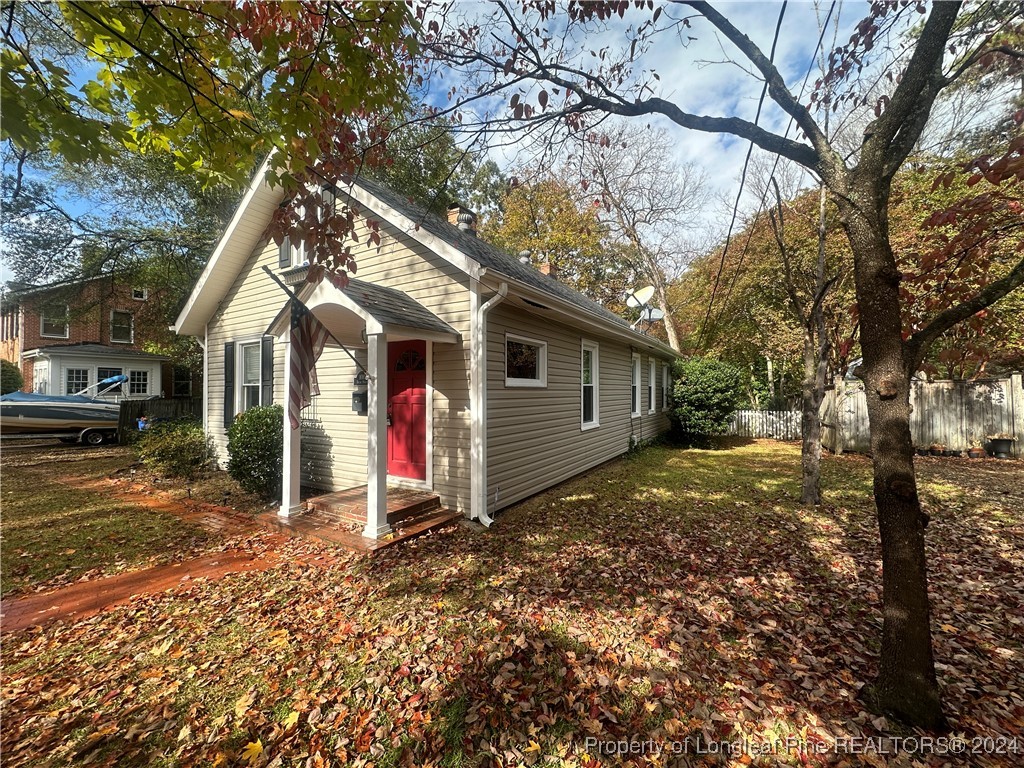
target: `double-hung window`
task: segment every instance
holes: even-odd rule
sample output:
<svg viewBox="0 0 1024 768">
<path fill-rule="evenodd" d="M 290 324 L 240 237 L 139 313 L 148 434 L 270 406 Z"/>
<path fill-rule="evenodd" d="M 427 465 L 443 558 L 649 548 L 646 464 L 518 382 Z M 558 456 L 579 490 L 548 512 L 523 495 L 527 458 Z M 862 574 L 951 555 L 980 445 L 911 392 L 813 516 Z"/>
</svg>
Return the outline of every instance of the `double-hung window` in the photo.
<svg viewBox="0 0 1024 768">
<path fill-rule="evenodd" d="M 113 310 L 111 313 L 110 324 L 110 341 L 114 343 L 132 343 L 133 339 L 133 317 L 131 313 L 126 311 Z"/>
<path fill-rule="evenodd" d="M 669 407 L 669 395 L 671 388 L 671 378 L 669 365 L 663 363 L 662 370 L 662 378 L 663 382 L 662 395 L 662 411 L 668 411 Z"/>
<path fill-rule="evenodd" d="M 43 307 L 41 313 L 41 323 L 40 334 L 45 337 L 67 339 L 69 335 L 69 310 L 67 304 L 50 304 Z"/>
<path fill-rule="evenodd" d="M 599 426 L 599 349 L 597 344 L 584 340 L 582 344 L 581 361 L 581 429 L 589 429 Z"/>
<path fill-rule="evenodd" d="M 122 375 L 123 371 L 122 368 L 104 367 L 99 367 L 97 370 L 97 382 L 101 382 L 105 380 L 113 377 Z M 102 395 L 112 395 L 119 394 L 122 389 L 122 382 L 105 385 L 99 388 L 97 394 Z"/>
<path fill-rule="evenodd" d="M 651 357 L 649 357 L 648 384 L 648 414 L 655 414 L 655 409 L 656 374 L 656 361 Z"/>
<path fill-rule="evenodd" d="M 506 334 L 506 386 L 513 387 L 545 387 L 547 383 L 547 343 L 523 337 Z"/>
<path fill-rule="evenodd" d="M 89 386 L 89 369 L 85 368 L 68 368 L 65 372 L 65 394 L 70 395 L 76 394 Z"/>
<path fill-rule="evenodd" d="M 240 345 L 239 357 L 240 363 L 239 390 L 239 412 L 241 412 L 260 405 L 261 379 L 261 343 L 257 341 Z"/>
<path fill-rule="evenodd" d="M 148 371 L 129 371 L 129 395 L 143 396 L 149 394 L 149 380 Z"/>
<path fill-rule="evenodd" d="M 172 397 L 190 397 L 192 394 L 192 373 L 190 369 L 184 366 L 175 366 L 173 370 L 172 379 Z"/>
<path fill-rule="evenodd" d="M 640 417 L 640 412 L 641 358 L 639 354 L 633 354 L 631 364 L 631 390 L 630 411 L 631 417 Z"/>
</svg>

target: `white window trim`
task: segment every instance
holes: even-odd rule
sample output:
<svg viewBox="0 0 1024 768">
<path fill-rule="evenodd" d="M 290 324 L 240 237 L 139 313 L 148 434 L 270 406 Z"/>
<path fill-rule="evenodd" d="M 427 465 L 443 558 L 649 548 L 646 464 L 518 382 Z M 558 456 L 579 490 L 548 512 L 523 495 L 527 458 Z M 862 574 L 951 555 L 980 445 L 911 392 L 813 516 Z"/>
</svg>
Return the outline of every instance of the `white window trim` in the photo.
<svg viewBox="0 0 1024 768">
<path fill-rule="evenodd" d="M 243 348 L 252 345 L 257 347 L 259 360 L 258 367 L 259 376 L 258 383 L 259 396 L 261 399 L 263 386 L 262 373 L 263 368 L 262 353 L 262 337 L 258 336 L 235 341 L 235 375 L 234 412 L 236 416 L 242 412 L 244 367 L 243 362 Z"/>
<path fill-rule="evenodd" d="M 77 365 L 73 364 L 64 366 L 62 372 L 63 393 L 65 396 L 74 394 L 94 384 L 95 370 L 93 367 L 85 365 Z M 70 375 L 71 371 L 86 371 L 86 381 L 84 386 L 76 386 L 74 391 L 69 391 Z"/>
<path fill-rule="evenodd" d="M 599 343 L 585 339 L 581 339 L 581 386 L 580 390 L 581 396 L 581 408 L 580 412 L 581 424 L 581 431 L 586 431 L 598 428 L 600 424 L 600 362 Z M 588 350 L 592 352 L 592 384 L 594 395 L 593 421 L 589 422 L 583 421 L 584 413 L 582 396 L 583 388 L 583 353 Z"/>
<path fill-rule="evenodd" d="M 111 344 L 134 344 L 134 316 L 129 310 L 123 310 L 111 309 L 109 317 L 108 328 L 108 337 Z M 128 314 L 130 319 L 129 328 L 129 336 L 128 340 L 118 339 L 113 338 L 114 318 L 115 313 L 119 313 Z"/>
<path fill-rule="evenodd" d="M 47 319 L 45 306 L 40 308 L 40 336 L 46 338 L 68 339 L 70 335 L 70 328 L 69 307 L 66 303 L 64 306 L 64 334 L 56 334 L 46 333 L 43 329 Z"/>
<path fill-rule="evenodd" d="M 547 343 L 539 340 L 510 333 L 505 333 L 504 356 L 505 386 L 510 387 L 539 388 L 547 388 Z M 538 379 L 511 378 L 507 376 L 508 367 L 507 360 L 507 346 L 509 341 L 517 342 L 534 346 L 539 348 L 538 359 Z"/>
<path fill-rule="evenodd" d="M 143 369 L 131 369 L 127 371 L 128 379 L 125 383 L 128 397 L 149 397 L 152 393 L 152 386 L 153 382 L 152 371 L 147 368 Z M 146 374 L 146 391 L 141 393 L 137 392 L 132 393 L 132 385 L 131 376 L 134 374 Z"/>
<path fill-rule="evenodd" d="M 665 412 L 669 411 L 669 393 L 671 384 L 670 367 L 667 363 L 662 363 L 662 411 Z"/>
<path fill-rule="evenodd" d="M 136 301 L 144 301 L 148 300 L 148 288 L 142 287 L 136 287 L 131 289 L 132 293 L 132 299 Z M 135 292 L 141 292 L 142 296 L 137 296 Z"/>
<path fill-rule="evenodd" d="M 648 375 L 649 379 L 648 384 L 648 415 L 652 415 L 656 413 L 655 399 L 656 393 L 656 363 L 653 357 L 649 357 Z"/>
<path fill-rule="evenodd" d="M 631 376 L 630 393 L 631 417 L 640 417 L 641 413 L 641 354 L 633 353 L 631 357 Z M 635 409 L 632 408 L 635 402 Z"/>
</svg>

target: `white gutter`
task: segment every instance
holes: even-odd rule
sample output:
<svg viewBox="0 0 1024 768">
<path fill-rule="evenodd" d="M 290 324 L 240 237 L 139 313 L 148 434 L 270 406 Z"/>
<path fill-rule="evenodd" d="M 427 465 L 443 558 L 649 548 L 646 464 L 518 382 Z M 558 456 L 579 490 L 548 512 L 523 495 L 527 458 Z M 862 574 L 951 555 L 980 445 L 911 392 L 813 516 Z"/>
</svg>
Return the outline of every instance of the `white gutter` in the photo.
<svg viewBox="0 0 1024 768">
<path fill-rule="evenodd" d="M 486 473 L 487 447 L 486 425 L 487 389 L 487 364 L 486 360 L 487 342 L 487 313 L 505 299 L 508 294 L 508 282 L 501 282 L 495 295 L 480 306 L 479 284 L 473 281 L 471 291 L 471 361 L 471 518 L 480 520 L 485 526 L 490 527 L 494 521 L 488 514 Z"/>
<path fill-rule="evenodd" d="M 680 354 L 658 340 L 612 322 L 584 308 L 569 302 L 553 294 L 483 267 L 480 273 L 481 279 L 490 278 L 504 285 L 513 284 L 517 294 L 532 298 L 543 305 L 548 306 L 560 313 L 583 321 L 588 325 L 602 330 L 607 334 L 618 338 L 628 343 L 661 353 L 670 358 L 680 358 Z"/>
</svg>

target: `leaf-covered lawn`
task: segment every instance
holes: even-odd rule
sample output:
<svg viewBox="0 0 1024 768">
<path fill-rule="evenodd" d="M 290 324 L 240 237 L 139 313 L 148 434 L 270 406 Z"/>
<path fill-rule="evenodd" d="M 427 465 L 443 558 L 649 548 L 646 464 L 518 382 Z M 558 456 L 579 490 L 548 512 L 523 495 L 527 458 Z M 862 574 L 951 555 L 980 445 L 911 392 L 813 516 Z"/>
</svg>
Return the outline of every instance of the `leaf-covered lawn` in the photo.
<svg viewBox="0 0 1024 768">
<path fill-rule="evenodd" d="M 87 481 L 100 478 L 134 461 L 131 452 L 115 447 L 93 449 L 76 445 L 30 449 L 4 447 L 2 471 L 3 524 L 2 529 L 3 556 L 0 567 L 4 597 L 30 588 L 51 587 L 87 576 L 104 575 L 175 559 L 205 546 L 211 539 L 203 530 L 171 515 L 135 506 L 110 495 L 83 487 Z"/>
<path fill-rule="evenodd" d="M 861 457 L 831 457 L 824 462 L 829 505 L 813 511 L 796 505 L 798 456 L 795 446 L 761 442 L 724 452 L 654 448 L 562 486 L 501 515 L 497 526 L 483 533 L 461 528 L 383 551 L 374 559 L 339 558 L 327 565 L 289 564 L 261 573 L 185 585 L 177 594 L 154 596 L 79 624 L 8 638 L 4 644 L 4 757 L 9 765 L 369 765 L 386 766 L 599 765 L 597 750 L 587 737 L 677 742 L 683 756 L 633 755 L 638 765 L 740 764 L 740 759 L 696 755 L 697 739 L 765 745 L 777 739 L 830 744 L 845 737 L 908 734 L 863 710 L 855 695 L 871 676 L 880 628 L 877 536 L 870 499 L 870 465 Z M 937 658 L 950 719 L 956 732 L 969 736 L 1021 736 L 1024 723 L 1024 535 L 1020 462 L 933 460 L 920 462 L 932 564 Z M 752 764 L 884 764 L 878 755 L 793 754 L 751 758 Z M 1016 765 L 1019 755 L 973 755 L 965 765 Z M 922 764 L 943 765 L 951 756 L 917 755 Z"/>
</svg>

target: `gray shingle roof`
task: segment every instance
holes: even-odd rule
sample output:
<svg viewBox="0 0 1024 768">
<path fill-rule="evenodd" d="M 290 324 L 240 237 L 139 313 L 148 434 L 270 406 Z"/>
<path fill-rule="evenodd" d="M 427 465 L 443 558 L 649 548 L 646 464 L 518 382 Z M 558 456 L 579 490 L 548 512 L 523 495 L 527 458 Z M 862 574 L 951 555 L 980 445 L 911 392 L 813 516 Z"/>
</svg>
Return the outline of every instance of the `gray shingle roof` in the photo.
<svg viewBox="0 0 1024 768">
<path fill-rule="evenodd" d="M 629 323 L 604 307 L 555 279 L 541 273 L 532 266 L 522 263 L 515 257 L 473 235 L 466 233 L 407 197 L 371 180 L 358 177 L 353 182 L 430 233 L 447 242 L 486 268 L 554 296 L 626 329 L 630 329 Z"/>
<path fill-rule="evenodd" d="M 459 336 L 457 331 L 406 294 L 400 290 L 350 278 L 343 291 L 349 298 L 382 324 L 398 325 L 439 332 Z"/>
<path fill-rule="evenodd" d="M 99 355 L 119 356 L 123 357 L 127 356 L 153 360 L 168 360 L 166 356 L 154 354 L 132 349 L 116 346 L 111 346 L 94 343 L 74 343 L 59 345 L 50 345 L 38 348 L 39 352 L 46 353 L 54 352 Z"/>
</svg>

